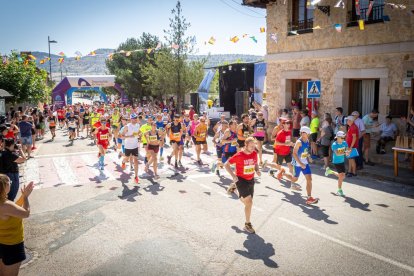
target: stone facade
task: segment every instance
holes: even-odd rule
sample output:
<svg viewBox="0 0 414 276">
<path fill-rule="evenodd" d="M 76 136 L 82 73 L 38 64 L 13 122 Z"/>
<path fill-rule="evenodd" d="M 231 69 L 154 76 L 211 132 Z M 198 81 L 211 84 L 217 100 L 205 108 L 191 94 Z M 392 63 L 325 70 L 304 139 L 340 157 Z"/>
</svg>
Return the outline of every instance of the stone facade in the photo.
<svg viewBox="0 0 414 276">
<path fill-rule="evenodd" d="M 365 31 L 359 30 L 358 26 L 347 27 L 348 7 L 344 9 L 333 7 L 337 1 L 324 0 L 320 4 L 332 6 L 330 17 L 315 8 L 314 15 L 314 25 L 322 28 L 311 33 L 289 36 L 287 32 L 290 19 L 292 1 L 286 1 L 285 6 L 281 0 L 267 5 L 267 31 L 268 35 L 266 60 L 268 64 L 266 86 L 269 109 L 269 120 L 274 122 L 278 110 L 289 106 L 291 95 L 291 80 L 300 79 L 320 80 L 322 85 L 322 95 L 319 108 L 320 113 L 328 112 L 332 114 L 337 106 L 343 106 L 346 113 L 349 100 L 349 81 L 353 79 L 379 79 L 379 100 L 378 107 L 381 114 L 388 114 L 390 99 L 398 99 L 409 100 L 409 104 L 412 105 L 411 89 L 403 89 L 403 81 L 408 70 L 414 70 L 414 14 L 409 15 L 414 6 L 414 0 L 406 1 L 397 1 L 408 6 L 406 10 L 396 10 L 386 6 L 383 13 L 391 18 L 389 22 L 365 25 Z M 332 26 L 337 23 L 342 23 L 342 32 L 338 33 Z M 278 43 L 269 38 L 269 33 L 278 33 Z M 349 6 L 352 1 L 345 1 Z"/>
</svg>

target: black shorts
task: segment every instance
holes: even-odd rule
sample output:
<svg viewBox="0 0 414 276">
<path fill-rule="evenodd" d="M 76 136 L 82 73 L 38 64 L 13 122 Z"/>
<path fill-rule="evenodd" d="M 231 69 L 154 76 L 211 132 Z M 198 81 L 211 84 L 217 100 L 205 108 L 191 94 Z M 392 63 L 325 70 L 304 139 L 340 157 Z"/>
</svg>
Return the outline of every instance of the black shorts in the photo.
<svg viewBox="0 0 414 276">
<path fill-rule="evenodd" d="M 58 118 L 58 121 L 61 122 L 65 121 L 65 118 Z"/>
<path fill-rule="evenodd" d="M 324 157 L 329 157 L 329 150 L 330 146 L 327 146 L 321 145 L 320 148 L 321 155 Z"/>
<path fill-rule="evenodd" d="M 245 179 L 241 177 L 238 177 L 239 180 L 236 183 L 237 188 L 239 193 L 239 198 L 243 197 L 244 198 L 248 197 L 249 196 L 253 197 L 254 193 L 254 179 L 248 180 Z"/>
<path fill-rule="evenodd" d="M 68 127 L 69 132 L 75 132 L 76 130 L 76 128 L 69 127 L 69 129 Z"/>
<path fill-rule="evenodd" d="M 195 144 L 198 145 L 203 145 L 208 143 L 205 141 L 196 141 Z"/>
<path fill-rule="evenodd" d="M 0 258 L 4 264 L 5 265 L 12 265 L 23 261 L 27 258 L 26 257 L 24 246 L 24 242 L 14 245 L 8 245 L 0 244 Z"/>
<path fill-rule="evenodd" d="M 245 145 L 245 140 L 237 140 L 237 142 L 240 148 L 244 147 Z"/>
<path fill-rule="evenodd" d="M 291 154 L 287 155 L 279 155 L 278 153 L 277 158 L 277 164 L 282 166 L 284 159 L 286 163 L 289 164 L 292 162 L 292 156 Z"/>
<path fill-rule="evenodd" d="M 218 158 L 222 158 L 223 150 L 224 149 L 220 146 L 216 146 L 216 150 L 217 156 Z"/>
<path fill-rule="evenodd" d="M 89 120 L 83 120 L 82 124 L 83 122 L 83 125 L 89 125 Z"/>
<path fill-rule="evenodd" d="M 264 137 L 253 137 L 258 141 L 264 141 Z"/>
<path fill-rule="evenodd" d="M 310 141 L 312 142 L 316 142 L 317 138 L 317 133 L 311 133 L 310 136 Z"/>
<path fill-rule="evenodd" d="M 138 157 L 138 148 L 133 148 L 135 149 L 125 149 L 125 156 L 127 156 L 127 157 L 132 155 L 133 156 Z"/>
<path fill-rule="evenodd" d="M 296 138 L 300 137 L 300 129 L 292 129 L 292 136 Z"/>
<path fill-rule="evenodd" d="M 51 130 L 55 130 L 56 126 L 49 126 L 50 131 Z"/>
<path fill-rule="evenodd" d="M 336 169 L 337 173 L 344 173 L 346 172 L 345 167 L 345 163 L 340 163 L 338 164 L 334 164 L 334 165 Z"/>
</svg>

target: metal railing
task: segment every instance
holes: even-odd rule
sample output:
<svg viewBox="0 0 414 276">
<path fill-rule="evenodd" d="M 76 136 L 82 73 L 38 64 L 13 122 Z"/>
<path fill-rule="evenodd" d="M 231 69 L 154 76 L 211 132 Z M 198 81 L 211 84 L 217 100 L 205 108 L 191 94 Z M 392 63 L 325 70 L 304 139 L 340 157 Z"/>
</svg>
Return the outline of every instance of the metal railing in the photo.
<svg viewBox="0 0 414 276">
<path fill-rule="evenodd" d="M 294 35 L 289 32 L 293 31 L 297 31 L 298 34 L 309 33 L 313 32 L 313 18 L 309 18 L 311 19 L 297 21 L 293 22 L 289 22 L 288 27 L 288 35 Z"/>
<path fill-rule="evenodd" d="M 378 23 L 384 22 L 384 5 L 379 5 L 373 7 L 371 12 L 367 18 L 367 16 L 368 8 L 360 9 L 360 15 L 356 15 L 356 11 L 348 11 L 348 22 L 347 26 L 349 27 L 351 26 L 355 26 L 359 25 L 357 21 L 360 19 L 364 19 L 365 20 L 365 24 L 369 24 Z"/>
</svg>

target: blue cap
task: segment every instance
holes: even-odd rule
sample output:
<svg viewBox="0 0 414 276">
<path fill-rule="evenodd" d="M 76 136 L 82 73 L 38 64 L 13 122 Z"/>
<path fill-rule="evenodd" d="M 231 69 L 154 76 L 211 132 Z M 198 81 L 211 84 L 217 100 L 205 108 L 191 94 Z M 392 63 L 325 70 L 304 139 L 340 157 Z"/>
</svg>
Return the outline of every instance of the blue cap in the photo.
<svg viewBox="0 0 414 276">
<path fill-rule="evenodd" d="M 163 112 L 168 112 L 168 109 L 163 109 Z"/>
<path fill-rule="evenodd" d="M 137 119 L 137 115 L 134 113 L 130 115 L 130 119 Z"/>
</svg>

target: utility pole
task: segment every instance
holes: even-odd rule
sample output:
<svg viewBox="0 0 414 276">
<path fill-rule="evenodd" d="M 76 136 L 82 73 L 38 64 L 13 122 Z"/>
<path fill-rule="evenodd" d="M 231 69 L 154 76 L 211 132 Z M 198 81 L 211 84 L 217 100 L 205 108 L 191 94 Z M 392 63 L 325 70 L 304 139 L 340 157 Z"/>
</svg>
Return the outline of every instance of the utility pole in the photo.
<svg viewBox="0 0 414 276">
<path fill-rule="evenodd" d="M 49 79 L 51 83 L 52 81 L 52 76 L 51 61 L 50 48 L 50 44 L 53 43 L 57 43 L 57 41 L 55 40 L 50 40 L 50 38 L 48 35 L 48 48 L 49 52 L 48 50 L 49 66 Z"/>
</svg>

